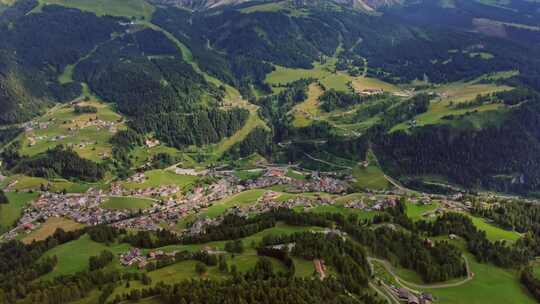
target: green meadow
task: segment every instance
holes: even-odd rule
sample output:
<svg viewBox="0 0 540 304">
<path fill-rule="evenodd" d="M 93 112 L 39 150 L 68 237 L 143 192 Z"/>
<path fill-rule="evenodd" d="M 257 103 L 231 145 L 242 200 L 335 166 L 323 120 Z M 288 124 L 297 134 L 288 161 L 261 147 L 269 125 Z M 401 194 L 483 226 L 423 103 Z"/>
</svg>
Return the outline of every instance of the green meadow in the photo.
<svg viewBox="0 0 540 304">
<path fill-rule="evenodd" d="M 382 190 L 387 189 L 391 187 L 391 185 L 388 181 L 379 165 L 376 157 L 373 151 L 369 150 L 367 154 L 367 167 L 359 164 L 354 167 L 352 172 L 353 176 L 356 180 L 355 186 L 361 189 L 369 189 Z"/>
<path fill-rule="evenodd" d="M 438 208 L 440 206 L 436 203 L 432 203 L 427 205 L 421 204 L 409 204 L 411 203 L 407 204 L 407 216 L 414 221 L 424 219 L 423 214 L 434 210 Z"/>
<path fill-rule="evenodd" d="M 9 228 L 16 224 L 22 213 L 24 209 L 30 202 L 38 197 L 38 193 L 13 192 L 6 193 L 10 204 L 0 204 L 0 233 L 9 230 Z"/>
<path fill-rule="evenodd" d="M 42 6 L 55 4 L 94 13 L 99 16 L 104 16 L 106 15 L 122 17 L 134 17 L 138 19 L 150 20 L 155 10 L 154 6 L 143 0 L 95 0 L 91 1 L 83 0 L 39 0 L 40 4 L 38 8 L 33 11 L 35 12 L 39 12 Z"/>
<path fill-rule="evenodd" d="M 178 186 L 181 188 L 185 188 L 191 186 L 198 181 L 198 177 L 194 176 L 184 175 L 179 175 L 173 172 L 165 170 L 152 170 L 144 173 L 147 178 L 144 182 L 140 183 L 132 182 L 124 182 L 123 186 L 128 189 L 142 189 L 151 187 L 168 186 Z"/>
<path fill-rule="evenodd" d="M 510 242 L 514 242 L 518 240 L 520 236 L 517 232 L 513 231 L 505 230 L 487 222 L 486 220 L 478 217 L 470 216 L 473 223 L 478 229 L 486 232 L 487 238 L 491 241 L 498 241 L 505 240 Z"/>
<path fill-rule="evenodd" d="M 145 209 L 151 207 L 154 202 L 153 200 L 139 198 L 131 197 L 111 197 L 103 203 L 103 208 L 112 209 L 117 209 L 121 210 L 126 209 Z"/>
<path fill-rule="evenodd" d="M 518 303 L 522 304 L 537 303 L 524 289 L 519 282 L 517 273 L 499 268 L 492 265 L 478 263 L 473 256 L 468 254 L 468 259 L 470 264 L 471 270 L 474 274 L 474 278 L 463 285 L 457 287 L 438 289 L 427 289 L 426 291 L 433 293 L 437 299 L 437 303 L 446 304 L 460 304 L 464 303 L 471 304 L 482 304 L 486 303 L 495 304 Z"/>
<path fill-rule="evenodd" d="M 108 246 L 104 244 L 92 241 L 88 235 L 83 235 L 77 240 L 66 243 L 49 250 L 44 256 L 47 257 L 57 256 L 58 262 L 53 272 L 47 274 L 41 277 L 42 280 L 52 279 L 57 276 L 63 275 L 74 274 L 77 272 L 87 270 L 89 266 L 88 262 L 90 257 L 99 255 L 104 250 L 110 251 L 116 255 L 128 251 L 130 247 L 128 244 L 120 244 Z M 112 262 L 118 264 L 120 263 L 116 260 Z"/>
<path fill-rule="evenodd" d="M 478 83 L 473 82 L 458 82 L 438 87 L 432 91 L 442 94 L 442 97 L 432 101 L 427 112 L 418 115 L 414 118 L 417 126 L 431 125 L 435 124 L 450 123 L 442 118 L 449 115 L 458 116 L 475 111 L 480 114 L 491 112 L 496 112 L 505 108 L 500 104 L 486 104 L 478 106 L 465 108 L 459 108 L 453 107 L 453 105 L 474 100 L 478 94 L 484 95 L 512 89 L 511 87 L 502 85 Z M 409 129 L 408 122 L 403 122 L 393 127 L 390 132 Z M 483 118 L 483 122 L 488 123 L 493 122 L 488 118 L 498 118 L 492 115 Z M 479 128 L 483 125 L 477 122 L 475 127 Z"/>
<path fill-rule="evenodd" d="M 224 199 L 215 203 L 206 210 L 201 213 L 201 215 L 206 217 L 213 218 L 218 216 L 222 214 L 228 209 L 235 206 L 243 206 L 255 203 L 267 190 L 261 189 L 255 189 L 253 190 L 248 190 Z"/>
<path fill-rule="evenodd" d="M 36 128 L 21 135 L 21 154 L 31 156 L 44 152 L 60 144 L 72 147 L 81 157 L 98 162 L 111 156 L 112 145 L 108 142 L 117 130 L 121 130 L 125 128 L 122 116 L 114 111 L 110 105 L 95 101 L 81 102 L 80 105 L 96 107 L 98 113 L 78 114 L 74 112 L 74 107 L 68 104 L 56 106 L 43 116 L 35 120 L 42 124 L 44 128 Z M 92 123 L 95 119 L 108 123 L 115 123 L 114 127 L 109 129 L 103 125 L 99 126 Z"/>
</svg>

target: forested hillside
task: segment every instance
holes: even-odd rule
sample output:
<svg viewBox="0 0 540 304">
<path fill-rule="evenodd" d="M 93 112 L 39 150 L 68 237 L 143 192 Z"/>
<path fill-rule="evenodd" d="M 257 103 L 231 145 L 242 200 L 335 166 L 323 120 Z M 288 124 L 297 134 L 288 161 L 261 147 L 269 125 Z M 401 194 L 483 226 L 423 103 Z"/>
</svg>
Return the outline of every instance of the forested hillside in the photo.
<svg viewBox="0 0 540 304">
<path fill-rule="evenodd" d="M 511 96 L 504 102 L 495 102 L 480 95 L 517 88 L 540 89 L 540 71 L 538 17 L 534 12 L 522 18 L 525 11 L 537 12 L 538 3 L 517 1 L 501 5 L 477 1 L 421 2 L 404 1 L 287 1 L 218 3 L 210 1 L 154 2 L 146 17 L 114 5 L 114 18 L 93 7 L 73 2 L 66 6 L 23 0 L 5 7 L 0 18 L 0 32 L 5 39 L 0 47 L 1 124 L 8 125 L 25 122 L 43 113 L 53 105 L 74 100 L 80 96 L 96 98 L 111 105 L 126 118 L 126 126 L 143 138 L 153 138 L 180 151 L 197 147 L 206 150 L 196 156 L 201 162 L 247 157 L 255 152 L 275 161 L 311 163 L 316 159 L 338 158 L 342 169 L 354 167 L 354 162 L 365 159 L 367 146 L 372 146 L 384 170 L 405 182 L 420 176 L 438 175 L 460 185 L 510 191 L 532 191 L 538 189 L 537 136 L 537 98 L 524 100 Z M 128 155 L 143 143 L 142 139 L 130 149 L 116 147 L 111 158 L 126 170 L 134 165 Z M 351 149 L 325 153 L 320 147 L 326 147 L 328 140 Z M 385 95 L 372 94 L 373 88 L 366 81 L 382 86 Z M 311 96 L 314 86 L 322 91 L 322 96 Z M 463 97 L 454 87 L 462 85 Z"/>
</svg>

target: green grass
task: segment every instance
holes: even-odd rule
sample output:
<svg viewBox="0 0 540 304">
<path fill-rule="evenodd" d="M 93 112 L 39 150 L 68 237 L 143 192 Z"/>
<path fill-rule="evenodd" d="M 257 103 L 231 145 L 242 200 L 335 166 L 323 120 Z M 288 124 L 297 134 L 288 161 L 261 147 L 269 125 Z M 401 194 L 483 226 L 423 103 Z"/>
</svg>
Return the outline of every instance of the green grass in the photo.
<svg viewBox="0 0 540 304">
<path fill-rule="evenodd" d="M 496 241 L 505 240 L 510 242 L 514 242 L 518 240 L 520 236 L 517 232 L 505 230 L 496 226 L 486 222 L 484 219 L 477 217 L 471 216 L 472 221 L 475 226 L 480 230 L 485 231 L 487 238 L 491 241 Z"/>
<path fill-rule="evenodd" d="M 88 261 L 91 256 L 96 256 L 104 250 L 108 250 L 117 255 L 129 250 L 130 246 L 126 244 L 113 245 L 109 247 L 103 244 L 92 241 L 88 235 L 84 235 L 77 240 L 66 243 L 56 247 L 46 252 L 44 256 L 49 257 L 56 256 L 58 259 L 58 263 L 52 272 L 40 278 L 44 280 L 51 279 L 57 276 L 64 275 L 73 274 L 77 272 L 87 270 L 89 266 Z M 113 263 L 119 264 L 117 258 Z"/>
<path fill-rule="evenodd" d="M 481 84 L 473 82 L 458 82 L 442 86 L 433 91 L 443 94 L 443 97 L 432 101 L 427 112 L 418 115 L 414 118 L 417 126 L 431 125 L 452 122 L 452 120 L 447 121 L 443 119 L 444 116 L 451 115 L 457 116 L 469 112 L 476 111 L 482 113 L 489 111 L 498 111 L 505 107 L 500 104 L 486 104 L 471 108 L 456 108 L 451 105 L 474 100 L 479 93 L 484 95 L 492 93 L 511 89 L 511 87 L 492 84 Z M 393 127 L 390 132 L 409 129 L 408 122 L 403 122 Z M 476 127 L 482 127 L 480 125 Z"/>
<path fill-rule="evenodd" d="M 122 116 L 114 111 L 110 105 L 93 100 L 82 104 L 96 107 L 99 111 L 95 114 L 83 114 L 77 115 L 74 111 L 74 107 L 68 104 L 59 105 L 49 110 L 46 114 L 41 117 L 36 119 L 36 122 L 47 123 L 47 127 L 42 129 L 38 128 L 20 135 L 18 140 L 21 140 L 21 154 L 31 156 L 44 152 L 58 145 L 72 146 L 74 150 L 82 157 L 93 161 L 100 162 L 105 158 L 110 157 L 112 153 L 112 147 L 109 141 L 113 134 L 113 130 L 106 129 L 91 125 L 86 125 L 90 120 L 95 118 L 107 122 L 114 122 L 117 130 L 121 130 L 125 128 L 124 122 L 121 122 Z"/>
<path fill-rule="evenodd" d="M 323 206 L 318 206 L 314 208 L 310 209 L 306 211 L 317 213 L 338 213 L 344 215 L 354 214 L 358 215 L 359 220 L 360 219 L 372 219 L 376 214 L 377 216 L 378 212 L 372 211 L 368 211 L 357 209 L 348 208 L 338 205 L 327 205 Z"/>
<path fill-rule="evenodd" d="M 264 4 L 256 5 L 241 9 L 240 11 L 247 14 L 257 12 L 276 12 L 280 11 L 284 9 L 284 3 L 266 3 L 268 4 Z"/>
<path fill-rule="evenodd" d="M 28 193 L 18 192 L 20 193 L 13 192 L 9 192 L 5 194 L 9 200 L 9 204 L 0 204 L 0 233 L 6 231 L 15 224 L 22 214 L 23 210 L 28 204 L 30 202 L 38 197 L 38 193 Z"/>
<path fill-rule="evenodd" d="M 379 166 L 377 159 L 374 153 L 370 150 L 367 154 L 367 158 L 368 166 L 358 165 L 353 169 L 353 177 L 355 177 L 357 181 L 356 180 L 355 186 L 361 189 L 369 189 L 382 190 L 387 189 L 391 187 L 391 185 L 386 178 L 383 172 Z"/>
<path fill-rule="evenodd" d="M 460 304 L 464 303 L 471 304 L 483 304 L 487 303 L 494 304 L 521 303 L 519 304 L 537 303 L 532 297 L 531 298 L 520 284 L 517 274 L 511 271 L 502 269 L 488 264 L 481 264 L 475 261 L 473 255 L 467 255 L 469 260 L 471 269 L 474 274 L 474 279 L 466 284 L 457 287 L 441 289 L 431 289 L 426 291 L 433 293 L 437 299 L 437 303 L 446 304 Z"/>
<path fill-rule="evenodd" d="M 315 84 L 310 84 L 308 91 L 308 98 L 303 102 L 296 105 L 291 111 L 293 117 L 293 121 L 292 123 L 295 128 L 301 128 L 310 126 L 314 121 L 318 117 L 320 117 L 319 101 L 319 97 L 323 94 L 323 90 L 319 85 Z"/>
<path fill-rule="evenodd" d="M 263 175 L 264 172 L 261 170 L 254 171 L 244 170 L 236 170 L 234 173 L 234 175 L 242 180 L 246 180 L 255 179 Z"/>
<path fill-rule="evenodd" d="M 195 272 L 195 265 L 200 262 L 190 260 L 178 263 L 150 272 L 149 275 L 154 283 L 162 281 L 171 284 L 193 279 L 201 278 L 222 279 L 229 277 L 231 275 L 220 272 L 217 266 L 211 266 L 207 267 L 208 271 L 203 277 Z M 259 258 L 254 251 L 244 253 L 237 255 L 233 258 L 229 255 L 227 255 L 227 262 L 230 267 L 235 264 L 239 272 L 246 272 L 253 269 Z M 285 266 L 281 264 L 278 260 L 270 258 L 276 272 L 282 271 L 286 270 Z"/>
<path fill-rule="evenodd" d="M 305 226 L 293 226 L 285 224 L 286 223 L 278 222 L 275 227 L 264 230 L 248 237 L 242 239 L 245 247 L 249 247 L 253 242 L 256 244 L 260 243 L 265 236 L 270 235 L 288 235 L 301 232 L 318 231 L 323 229 L 319 227 Z M 224 250 L 226 241 L 219 241 L 202 244 L 186 245 L 173 245 L 160 248 L 166 251 L 175 251 L 173 250 L 195 252 L 200 250 L 206 246 L 209 246 L 213 248 L 217 248 L 220 250 Z"/>
<path fill-rule="evenodd" d="M 111 209 L 145 209 L 151 207 L 154 202 L 153 200 L 144 199 L 131 197 L 110 197 L 103 205 L 104 208 Z"/>
<path fill-rule="evenodd" d="M 201 215 L 211 218 L 217 217 L 222 214 L 228 209 L 236 205 L 241 206 L 245 206 L 256 202 L 266 191 L 262 189 L 256 189 L 252 190 L 245 191 L 217 202 L 206 210 L 201 213 Z"/>
<path fill-rule="evenodd" d="M 190 186 L 194 184 L 199 178 L 195 176 L 179 175 L 173 172 L 164 170 L 152 170 L 145 172 L 147 179 L 143 183 L 125 182 L 123 184 L 124 187 L 128 189 L 142 189 L 151 187 L 168 186 L 175 185 L 181 188 L 185 188 Z"/>
<path fill-rule="evenodd" d="M 407 204 L 407 216 L 414 221 L 423 219 L 424 218 L 422 215 L 427 212 L 432 211 L 438 208 L 439 205 L 437 203 L 433 203 L 428 205 L 420 204 Z"/>
<path fill-rule="evenodd" d="M 60 217 L 50 217 L 35 230 L 23 237 L 21 241 L 26 244 L 30 244 L 34 241 L 41 241 L 46 239 L 55 233 L 57 229 L 61 229 L 67 232 L 82 229 L 84 225 L 67 218 Z"/>
<path fill-rule="evenodd" d="M 43 5 L 49 5 L 53 4 L 60 5 L 85 11 L 94 13 L 99 16 L 111 15 L 112 16 L 127 17 L 129 18 L 134 17 L 138 19 L 150 20 L 155 10 L 155 8 L 147 2 L 143 0 L 94 0 L 90 1 L 86 0 L 40 0 L 40 6 L 33 11 L 38 13 Z"/>
<path fill-rule="evenodd" d="M 288 177 L 298 180 L 305 180 L 307 179 L 306 175 L 298 171 L 296 171 L 292 169 L 288 169 L 286 175 Z"/>
<path fill-rule="evenodd" d="M 315 271 L 315 268 L 313 262 L 314 261 L 310 261 L 295 257 L 293 259 L 295 267 L 295 276 L 298 277 L 312 277 Z"/>
</svg>

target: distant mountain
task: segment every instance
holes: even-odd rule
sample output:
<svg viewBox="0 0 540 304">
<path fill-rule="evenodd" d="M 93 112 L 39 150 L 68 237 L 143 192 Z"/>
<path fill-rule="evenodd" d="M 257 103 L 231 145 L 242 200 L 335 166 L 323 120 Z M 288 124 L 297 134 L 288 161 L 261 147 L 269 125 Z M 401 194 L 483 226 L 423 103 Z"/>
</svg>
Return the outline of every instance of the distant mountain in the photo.
<svg viewBox="0 0 540 304">
<path fill-rule="evenodd" d="M 187 8 L 195 10 L 201 10 L 222 7 L 232 5 L 237 5 L 252 2 L 259 2 L 263 3 L 276 2 L 285 2 L 289 0 L 268 1 L 260 0 L 154 0 L 151 2 L 162 4 L 170 5 Z M 324 1 L 333 2 L 338 4 L 370 11 L 372 11 L 381 7 L 392 6 L 397 4 L 401 4 L 404 0 L 322 0 Z M 314 0 L 291 0 L 289 1 L 295 4 L 302 4 L 306 5 L 313 4 Z"/>
</svg>

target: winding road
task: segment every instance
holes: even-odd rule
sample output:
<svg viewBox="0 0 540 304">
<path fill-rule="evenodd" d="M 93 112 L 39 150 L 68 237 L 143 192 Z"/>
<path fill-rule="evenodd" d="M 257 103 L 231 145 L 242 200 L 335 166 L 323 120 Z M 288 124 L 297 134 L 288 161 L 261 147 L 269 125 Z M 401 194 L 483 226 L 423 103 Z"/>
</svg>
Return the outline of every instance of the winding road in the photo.
<svg viewBox="0 0 540 304">
<path fill-rule="evenodd" d="M 397 282 L 401 284 L 405 288 L 418 293 L 419 291 L 409 288 L 428 289 L 438 289 L 455 287 L 460 286 L 468 282 L 474 278 L 474 274 L 470 270 L 469 262 L 466 256 L 462 255 L 463 259 L 464 259 L 467 273 L 467 277 L 462 280 L 455 282 L 448 283 L 428 284 L 430 285 L 422 284 L 418 284 L 411 282 L 405 280 L 399 277 L 394 271 L 392 265 L 388 261 L 380 259 L 369 257 L 367 261 L 371 264 L 374 261 L 381 263 L 386 270 L 392 275 Z"/>
</svg>

